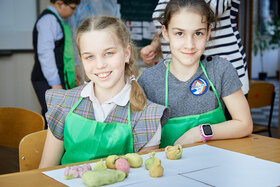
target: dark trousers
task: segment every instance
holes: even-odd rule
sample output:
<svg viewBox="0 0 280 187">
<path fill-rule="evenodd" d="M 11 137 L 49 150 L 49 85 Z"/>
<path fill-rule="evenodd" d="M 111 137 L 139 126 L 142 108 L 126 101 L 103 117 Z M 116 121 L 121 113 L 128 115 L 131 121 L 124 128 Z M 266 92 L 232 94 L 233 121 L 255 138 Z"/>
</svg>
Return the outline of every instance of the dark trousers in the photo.
<svg viewBox="0 0 280 187">
<path fill-rule="evenodd" d="M 48 126 L 47 123 L 46 119 L 45 114 L 47 111 L 47 107 L 45 98 L 45 94 L 47 90 L 51 88 L 47 82 L 48 81 L 32 81 L 32 84 L 36 94 L 41 106 L 42 110 L 41 112 L 45 120 L 45 128 L 46 130 Z"/>
</svg>

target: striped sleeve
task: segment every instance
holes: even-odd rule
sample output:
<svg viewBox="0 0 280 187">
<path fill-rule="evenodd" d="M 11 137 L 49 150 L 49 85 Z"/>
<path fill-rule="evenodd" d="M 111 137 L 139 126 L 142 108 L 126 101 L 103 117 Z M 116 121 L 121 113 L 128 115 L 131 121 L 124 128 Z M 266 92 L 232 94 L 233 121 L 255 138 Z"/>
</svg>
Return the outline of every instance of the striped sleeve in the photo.
<svg viewBox="0 0 280 187">
<path fill-rule="evenodd" d="M 156 30 L 160 35 L 161 33 L 161 29 L 162 25 L 160 21 L 160 19 L 165 10 L 166 7 L 169 1 L 170 0 L 159 0 L 159 1 L 154 11 L 152 16 L 153 22 L 156 28 Z"/>
<path fill-rule="evenodd" d="M 233 1 L 229 0 L 205 0 L 206 3 L 208 3 L 212 10 L 215 14 L 218 18 L 219 17 L 230 7 L 231 7 L 231 2 Z"/>
</svg>

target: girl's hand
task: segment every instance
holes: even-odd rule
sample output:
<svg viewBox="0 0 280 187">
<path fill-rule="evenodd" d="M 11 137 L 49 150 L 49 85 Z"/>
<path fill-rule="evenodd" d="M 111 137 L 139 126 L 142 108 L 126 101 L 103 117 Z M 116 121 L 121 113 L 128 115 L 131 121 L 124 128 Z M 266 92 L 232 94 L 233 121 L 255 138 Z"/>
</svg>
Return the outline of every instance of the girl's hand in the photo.
<svg viewBox="0 0 280 187">
<path fill-rule="evenodd" d="M 203 140 L 203 138 L 200 131 L 199 126 L 195 126 L 197 127 L 194 127 L 183 134 L 180 138 L 175 141 L 174 145 L 179 144 L 183 145 L 186 144 L 190 144 L 198 142 L 202 142 Z"/>
<path fill-rule="evenodd" d="M 154 61 L 161 50 L 160 45 L 161 44 L 159 35 L 156 31 L 153 40 L 150 45 L 146 46 L 145 47 L 141 49 L 140 54 L 142 58 L 146 65 L 153 66 Z"/>
<path fill-rule="evenodd" d="M 157 50 L 153 45 L 148 45 L 141 49 L 140 54 L 142 58 L 145 63 L 146 64 L 150 66 L 152 66 L 155 59 L 157 55 L 158 55 Z"/>
</svg>

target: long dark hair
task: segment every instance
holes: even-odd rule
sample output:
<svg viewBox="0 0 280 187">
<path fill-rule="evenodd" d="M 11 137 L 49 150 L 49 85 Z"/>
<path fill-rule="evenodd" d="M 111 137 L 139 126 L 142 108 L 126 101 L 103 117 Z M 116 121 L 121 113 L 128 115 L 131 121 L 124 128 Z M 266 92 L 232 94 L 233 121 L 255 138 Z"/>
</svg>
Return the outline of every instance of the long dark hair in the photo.
<svg viewBox="0 0 280 187">
<path fill-rule="evenodd" d="M 174 14 L 184 9 L 187 10 L 191 10 L 196 12 L 200 14 L 204 17 L 206 18 L 207 26 L 208 29 L 211 24 L 216 25 L 216 17 L 214 13 L 211 9 L 209 5 L 204 1 L 206 0 L 170 0 L 165 9 L 165 11 L 161 16 L 160 20 L 163 26 L 164 25 L 168 30 L 168 27 L 170 20 Z"/>
<path fill-rule="evenodd" d="M 74 4 L 79 5 L 80 4 L 80 0 L 62 0 L 63 2 L 64 3 L 68 5 L 70 4 Z M 60 1 L 58 0 L 50 0 L 51 3 L 55 3 L 56 1 Z"/>
</svg>

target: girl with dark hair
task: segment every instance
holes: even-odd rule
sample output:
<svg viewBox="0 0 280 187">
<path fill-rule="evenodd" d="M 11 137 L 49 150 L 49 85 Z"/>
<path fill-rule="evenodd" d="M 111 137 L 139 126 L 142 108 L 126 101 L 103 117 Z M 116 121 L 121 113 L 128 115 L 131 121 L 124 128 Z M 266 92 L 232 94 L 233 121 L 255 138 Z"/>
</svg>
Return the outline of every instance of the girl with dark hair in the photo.
<svg viewBox="0 0 280 187">
<path fill-rule="evenodd" d="M 208 40 L 209 40 L 212 26 L 216 19 L 214 14 L 207 3 L 203 0 L 172 0 L 168 3 L 161 20 L 163 25 L 162 32 L 164 39 L 169 42 L 172 56 L 171 60 L 166 60 L 144 71 L 138 81 L 143 88 L 149 100 L 170 107 L 171 113 L 170 118 L 164 126 L 162 130 L 161 147 L 176 144 L 186 144 L 214 139 L 240 138 L 249 135 L 252 131 L 252 121 L 248 104 L 246 99 L 241 89 L 242 84 L 239 79 L 236 71 L 228 61 L 219 57 L 209 57 L 205 58 L 203 54 Z M 226 105 L 233 120 L 225 120 L 224 109 Z"/>
</svg>

